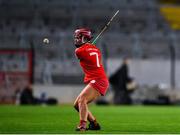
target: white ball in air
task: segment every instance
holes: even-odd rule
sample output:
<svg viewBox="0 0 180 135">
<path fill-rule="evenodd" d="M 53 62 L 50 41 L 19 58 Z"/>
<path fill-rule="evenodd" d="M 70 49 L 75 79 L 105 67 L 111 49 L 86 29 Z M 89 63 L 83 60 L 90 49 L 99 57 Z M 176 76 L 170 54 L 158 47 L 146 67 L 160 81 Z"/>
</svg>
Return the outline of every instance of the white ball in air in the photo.
<svg viewBox="0 0 180 135">
<path fill-rule="evenodd" d="M 44 38 L 43 41 L 43 43 L 48 44 L 49 44 L 49 39 L 48 38 Z"/>
</svg>

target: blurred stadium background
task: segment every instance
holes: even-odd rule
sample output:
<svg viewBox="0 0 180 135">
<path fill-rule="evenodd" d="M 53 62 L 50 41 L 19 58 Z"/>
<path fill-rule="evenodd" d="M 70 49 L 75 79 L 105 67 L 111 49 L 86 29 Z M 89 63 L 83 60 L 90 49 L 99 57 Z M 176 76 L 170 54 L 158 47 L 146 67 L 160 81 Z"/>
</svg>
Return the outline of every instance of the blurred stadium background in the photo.
<svg viewBox="0 0 180 135">
<path fill-rule="evenodd" d="M 132 95 L 133 104 L 142 104 L 145 100 L 158 101 L 160 96 L 168 98 L 169 102 L 175 104 L 180 104 L 180 44 L 180 2 L 176 0 L 85 0 L 0 0 L 0 104 L 18 104 L 18 97 L 17 90 L 21 90 L 27 85 L 32 84 L 33 88 L 34 96 L 40 98 L 43 94 L 47 97 L 57 99 L 59 104 L 72 103 L 84 86 L 82 82 L 83 78 L 83 74 L 74 54 L 73 35 L 74 30 L 78 27 L 88 27 L 92 29 L 95 35 L 99 32 L 116 10 L 121 10 L 118 16 L 114 21 L 109 28 L 98 41 L 97 45 L 103 53 L 104 57 L 103 59 L 108 76 L 115 72 L 120 65 L 123 57 L 128 55 L 131 59 L 130 67 L 130 76 L 133 76 L 138 86 Z M 112 86 L 104 99 L 111 103 L 113 95 Z M 43 38 L 49 38 L 50 44 L 43 44 Z"/>
</svg>

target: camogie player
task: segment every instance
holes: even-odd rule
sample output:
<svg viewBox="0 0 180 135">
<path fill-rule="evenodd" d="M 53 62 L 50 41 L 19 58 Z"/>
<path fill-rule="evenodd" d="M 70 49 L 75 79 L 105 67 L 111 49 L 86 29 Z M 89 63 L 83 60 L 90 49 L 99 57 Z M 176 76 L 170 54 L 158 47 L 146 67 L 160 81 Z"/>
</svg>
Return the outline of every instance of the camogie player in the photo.
<svg viewBox="0 0 180 135">
<path fill-rule="evenodd" d="M 74 43 L 77 48 L 75 51 L 75 53 L 85 74 L 84 83 L 88 85 L 84 88 L 77 98 L 74 103 L 74 107 L 79 113 L 80 118 L 80 122 L 76 130 L 78 131 L 93 130 L 100 130 L 100 126 L 97 121 L 96 119 L 89 110 L 88 108 L 88 104 L 96 99 L 101 96 L 104 96 L 108 88 L 109 84 L 109 82 L 102 64 L 101 59 L 101 53 L 99 49 L 94 45 L 89 42 L 92 38 L 92 34 L 90 30 L 86 28 L 81 28 L 74 31 Z M 86 128 L 87 119 L 90 123 L 88 128 Z"/>
</svg>

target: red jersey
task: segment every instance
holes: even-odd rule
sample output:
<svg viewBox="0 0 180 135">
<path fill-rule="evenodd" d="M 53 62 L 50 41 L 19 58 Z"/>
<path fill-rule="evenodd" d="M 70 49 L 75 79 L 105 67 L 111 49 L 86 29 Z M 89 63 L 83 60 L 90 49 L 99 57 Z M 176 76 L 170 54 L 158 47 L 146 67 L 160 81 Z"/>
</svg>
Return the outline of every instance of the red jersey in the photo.
<svg viewBox="0 0 180 135">
<path fill-rule="evenodd" d="M 85 74 L 84 83 L 88 83 L 92 80 L 99 79 L 106 79 L 107 81 L 107 77 L 105 73 L 104 68 L 101 61 L 102 60 L 101 57 L 101 53 L 100 51 L 96 46 L 89 43 L 88 43 L 84 44 L 84 45 L 80 47 L 75 50 L 75 53 L 77 57 L 80 61 L 80 64 Z"/>
</svg>

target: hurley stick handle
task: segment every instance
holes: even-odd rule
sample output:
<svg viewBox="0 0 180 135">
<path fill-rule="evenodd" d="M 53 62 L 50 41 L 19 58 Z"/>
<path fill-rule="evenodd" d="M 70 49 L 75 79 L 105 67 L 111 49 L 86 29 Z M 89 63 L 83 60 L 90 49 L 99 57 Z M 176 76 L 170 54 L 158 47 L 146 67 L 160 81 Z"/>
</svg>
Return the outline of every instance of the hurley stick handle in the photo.
<svg viewBox="0 0 180 135">
<path fill-rule="evenodd" d="M 112 22 L 114 18 L 119 12 L 119 10 L 117 10 L 113 16 L 111 18 L 109 22 L 105 25 L 101 31 L 96 37 L 93 41 L 92 44 L 95 44 L 97 40 L 101 35 L 109 26 L 111 22 Z"/>
</svg>

